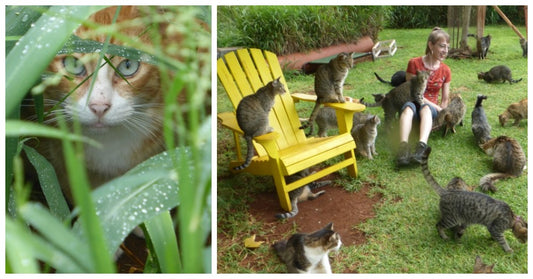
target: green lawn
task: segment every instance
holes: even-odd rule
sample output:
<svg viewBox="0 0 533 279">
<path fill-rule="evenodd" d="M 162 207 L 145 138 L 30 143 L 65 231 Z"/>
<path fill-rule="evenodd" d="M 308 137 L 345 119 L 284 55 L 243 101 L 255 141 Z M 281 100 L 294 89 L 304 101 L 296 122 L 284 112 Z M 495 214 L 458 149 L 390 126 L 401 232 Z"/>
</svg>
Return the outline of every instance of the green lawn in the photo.
<svg viewBox="0 0 533 279">
<path fill-rule="evenodd" d="M 494 271 L 500 273 L 527 273 L 527 244 L 520 244 L 508 230 L 506 238 L 515 253 L 507 255 L 491 237 L 484 226 L 470 226 L 460 242 L 441 240 L 434 226 L 439 219 L 438 196 L 425 181 L 418 167 L 403 169 L 397 172 L 394 168 L 394 150 L 390 147 L 397 139 L 384 137 L 382 125 L 378 132 L 377 146 L 378 156 L 372 161 L 363 158 L 358 160 L 360 175 L 356 181 L 350 180 L 342 173 L 347 188 L 365 181 L 384 186 L 372 189 L 371 193 L 382 193 L 384 202 L 376 206 L 376 217 L 356 227 L 367 234 L 367 243 L 359 246 L 342 247 L 340 252 L 331 263 L 334 272 L 356 269 L 359 273 L 468 273 L 472 271 L 475 256 L 480 255 L 486 263 L 496 263 Z M 460 176 L 470 185 L 477 185 L 481 177 L 491 171 L 491 158 L 484 154 L 474 143 L 470 115 L 478 93 L 489 97 L 483 104 L 492 128 L 492 136 L 507 135 L 517 139 L 527 155 L 527 121 L 522 121 L 520 127 L 501 127 L 498 122 L 498 114 L 502 113 L 508 105 L 527 96 L 527 60 L 521 56 L 522 52 L 516 34 L 507 26 L 487 26 L 484 33 L 492 35 L 492 42 L 487 60 L 446 60 L 452 71 L 451 93 L 461 93 L 467 105 L 465 126 L 457 128 L 457 133 L 443 138 L 440 133 L 432 133 L 428 143 L 433 149 L 429 164 L 431 171 L 441 184 L 446 184 L 453 176 Z M 247 213 L 247 193 L 274 191 L 273 181 L 267 177 L 255 177 L 245 174 L 231 175 L 228 170 L 228 163 L 233 157 L 233 140 L 228 130 L 220 130 L 220 124 L 217 136 L 218 158 L 217 213 L 218 235 L 223 234 L 233 242 L 218 243 L 218 273 L 257 272 L 238 262 L 249 254 L 260 255 L 261 262 L 253 266 L 261 266 L 263 272 L 282 272 L 287 270 L 266 246 L 252 251 L 243 248 L 240 242 L 243 235 L 258 233 L 256 229 L 261 226 Z M 372 100 L 372 93 L 387 93 L 390 87 L 377 81 L 372 72 L 377 72 L 387 80 L 396 71 L 405 69 L 409 58 L 422 55 L 430 29 L 396 30 L 380 31 L 379 40 L 396 39 L 398 50 L 394 56 L 357 64 L 347 78 L 344 93 L 349 96 Z M 527 169 L 521 177 L 497 182 L 498 191 L 491 196 L 507 202 L 516 214 L 527 217 Z M 524 78 L 521 82 L 514 84 L 488 84 L 477 79 L 477 73 L 503 63 L 511 68 L 515 79 Z M 313 92 L 313 76 L 286 74 L 289 90 L 293 92 Z M 231 110 L 231 106 L 220 85 L 217 94 L 218 112 Z M 313 104 L 297 104 L 300 117 L 308 117 Z M 380 107 L 366 110 L 383 118 L 383 111 Z M 525 27 L 519 27 L 520 32 L 525 35 Z"/>
</svg>

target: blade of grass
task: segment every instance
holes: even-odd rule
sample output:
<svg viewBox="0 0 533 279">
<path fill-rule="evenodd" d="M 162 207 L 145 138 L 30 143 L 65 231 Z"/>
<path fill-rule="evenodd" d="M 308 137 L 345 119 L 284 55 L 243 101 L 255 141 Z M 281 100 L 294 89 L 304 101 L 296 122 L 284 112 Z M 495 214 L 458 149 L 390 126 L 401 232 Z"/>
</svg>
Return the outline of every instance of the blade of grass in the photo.
<svg viewBox="0 0 533 279">
<path fill-rule="evenodd" d="M 81 19 L 87 18 L 96 8 L 89 6 L 52 6 L 47 12 L 43 14 L 10 51 L 6 59 L 6 91 L 7 95 L 5 107 L 7 116 L 17 109 L 20 102 L 36 80 L 38 80 L 41 74 L 64 44 L 75 28 L 80 24 Z M 79 17 L 80 21 L 74 21 L 69 19 Z"/>
<path fill-rule="evenodd" d="M 45 11 L 49 8 L 42 6 L 6 6 L 6 17 L 5 21 L 6 25 L 6 54 L 12 49 L 16 42 L 21 36 L 25 34 L 32 24 L 41 17 L 43 11 Z"/>
<path fill-rule="evenodd" d="M 34 149 L 26 145 L 23 148 L 30 162 L 34 167 L 37 172 L 40 184 L 51 212 L 54 215 L 62 220 L 66 220 L 70 213 L 68 205 L 64 197 L 61 189 L 53 166 L 40 154 Z"/>
<path fill-rule="evenodd" d="M 45 240 L 48 244 L 64 254 L 64 257 L 69 258 L 68 262 L 76 269 L 83 272 L 89 272 L 94 270 L 91 258 L 89 258 L 89 248 L 85 240 L 80 238 L 70 230 L 60 221 L 55 217 L 40 204 L 36 203 L 27 203 L 18 210 L 24 220 L 32 226 L 37 231 L 44 236 Z M 53 268 L 67 270 L 71 267 L 64 267 L 63 264 L 59 265 L 55 264 Z M 53 260 L 46 261 L 52 264 Z"/>
<path fill-rule="evenodd" d="M 162 273 L 180 273 L 182 268 L 176 237 L 174 231 L 174 227 L 170 213 L 167 211 L 154 217 L 144 223 L 150 239 Z"/>
<path fill-rule="evenodd" d="M 7 120 L 5 126 L 5 131 L 6 137 L 19 137 L 32 136 L 54 138 L 59 139 L 63 139 L 71 141 L 80 141 L 97 147 L 101 146 L 101 144 L 87 137 L 82 136 L 48 126 L 43 125 L 33 122 L 18 120 Z"/>
<path fill-rule="evenodd" d="M 210 190 L 210 176 L 203 176 L 198 177 L 194 176 L 192 178 L 180 176 L 180 182 L 182 186 L 180 189 L 180 208 L 178 214 L 180 229 L 180 245 L 183 261 L 183 271 L 187 273 L 194 273 L 203 272 L 207 268 L 203 260 L 204 258 L 203 251 L 205 244 L 205 232 L 210 230 L 210 222 L 205 220 L 211 216 L 206 216 L 206 210 L 209 211 L 207 206 Z M 209 145 L 205 145 L 205 149 L 201 150 L 203 155 L 197 159 L 199 165 L 194 165 L 195 169 L 195 173 L 211 173 L 211 157 L 206 155 L 210 153 Z M 178 152 L 179 159 L 178 174 L 181 175 L 189 171 L 190 166 L 187 162 L 191 160 L 185 160 L 184 153 Z"/>
<path fill-rule="evenodd" d="M 97 215 L 94 203 L 90 191 L 90 187 L 84 163 L 83 145 L 78 142 L 73 142 L 63 139 L 63 150 L 65 158 L 66 166 L 69 176 L 69 180 L 73 197 L 76 204 L 80 211 L 80 220 L 84 235 L 90 248 L 90 255 L 93 262 L 95 271 L 99 273 L 107 273 L 114 272 L 115 268 L 112 262 L 110 252 L 105 239 L 103 228 Z M 61 115 L 58 119 L 59 126 L 64 131 L 68 131 L 65 121 Z M 80 127 L 78 121 L 74 121 L 74 128 L 75 134 L 80 134 Z"/>
<path fill-rule="evenodd" d="M 178 178 L 173 166 L 169 153 L 164 152 L 151 158 L 140 164 L 122 176 L 104 184 L 93 191 L 92 195 L 96 203 L 96 209 L 99 213 L 99 217 L 102 223 L 106 224 L 105 231 L 108 246 L 112 249 L 118 248 L 120 244 L 135 227 L 156 216 L 177 206 L 179 202 L 178 197 L 178 191 L 179 187 Z"/>
<path fill-rule="evenodd" d="M 40 271 L 38 267 L 37 259 L 55 268 L 58 273 L 75 273 L 90 272 L 85 269 L 81 268 L 76 262 L 72 261 L 71 257 L 65 254 L 63 250 L 58 249 L 42 238 L 35 234 L 31 234 L 27 226 L 10 218 L 6 218 L 6 239 L 10 239 L 6 243 L 6 255 L 13 272 L 16 273 L 37 273 Z"/>
<path fill-rule="evenodd" d="M 6 242 L 6 261 L 13 273 L 38 273 L 39 271 L 37 260 L 36 261 L 34 250 L 30 243 L 31 235 L 28 228 L 10 217 L 6 217 L 5 223 L 6 231 Z"/>
</svg>

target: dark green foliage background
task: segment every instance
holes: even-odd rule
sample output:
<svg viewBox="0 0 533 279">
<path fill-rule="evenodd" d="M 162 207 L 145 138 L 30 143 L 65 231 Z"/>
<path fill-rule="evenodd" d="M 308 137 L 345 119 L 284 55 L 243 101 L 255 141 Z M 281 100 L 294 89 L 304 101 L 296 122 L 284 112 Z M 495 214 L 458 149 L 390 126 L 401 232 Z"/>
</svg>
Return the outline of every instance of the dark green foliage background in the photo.
<svg viewBox="0 0 533 279">
<path fill-rule="evenodd" d="M 374 41 L 378 41 L 378 32 L 386 28 L 402 29 L 409 28 L 431 28 L 436 26 L 447 27 L 448 6 L 219 6 L 217 10 L 218 31 L 217 38 L 217 47 L 227 47 L 236 46 L 266 49 L 280 55 L 297 52 L 302 52 L 335 44 L 355 42 L 363 36 L 370 36 Z M 516 25 L 525 25 L 524 6 L 501 6 L 500 8 L 509 19 Z M 492 6 L 488 6 L 486 13 L 486 25 L 492 25 L 506 24 Z M 472 7 L 471 25 L 475 27 L 476 11 L 476 6 Z"/>
</svg>

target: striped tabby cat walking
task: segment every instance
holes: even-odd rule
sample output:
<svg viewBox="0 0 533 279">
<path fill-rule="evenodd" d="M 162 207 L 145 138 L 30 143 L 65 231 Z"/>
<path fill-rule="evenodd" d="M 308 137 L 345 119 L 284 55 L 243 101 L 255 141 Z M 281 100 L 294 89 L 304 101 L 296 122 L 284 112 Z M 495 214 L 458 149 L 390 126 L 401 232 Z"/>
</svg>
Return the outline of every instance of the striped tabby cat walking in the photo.
<svg viewBox="0 0 533 279">
<path fill-rule="evenodd" d="M 429 172 L 427 161 L 432 148 L 428 147 L 425 152 L 422 158 L 421 168 L 425 179 L 440 196 L 440 203 L 439 203 L 441 218 L 436 226 L 440 236 L 443 239 L 449 239 L 444 230 L 452 229 L 456 238 L 460 238 L 468 226 L 472 224 L 478 224 L 486 226 L 493 239 L 498 242 L 505 252 L 512 253 L 513 251 L 509 246 L 506 241 L 503 233 L 508 229 L 512 229 L 513 233 L 517 239 L 523 243 L 527 242 L 527 223 L 519 216 L 515 215 L 507 203 L 494 199 L 486 194 L 461 190 L 443 189 Z"/>
</svg>

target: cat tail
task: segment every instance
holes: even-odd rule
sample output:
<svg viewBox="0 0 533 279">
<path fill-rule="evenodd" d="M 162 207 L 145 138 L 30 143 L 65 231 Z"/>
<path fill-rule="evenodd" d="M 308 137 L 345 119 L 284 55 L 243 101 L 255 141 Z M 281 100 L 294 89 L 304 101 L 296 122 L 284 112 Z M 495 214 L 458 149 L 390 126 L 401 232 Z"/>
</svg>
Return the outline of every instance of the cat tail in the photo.
<svg viewBox="0 0 533 279">
<path fill-rule="evenodd" d="M 247 136 L 245 137 L 247 144 L 247 154 L 245 162 L 241 165 L 234 168 L 234 170 L 238 170 L 236 171 L 242 170 L 248 167 L 251 163 L 254 153 L 254 149 L 252 139 L 252 137 Z"/>
<path fill-rule="evenodd" d="M 377 107 L 382 105 L 382 100 L 378 102 L 376 102 L 372 104 L 368 103 L 364 101 L 364 98 L 361 98 L 359 102 L 367 107 Z"/>
<path fill-rule="evenodd" d="M 389 84 L 393 84 L 389 81 L 383 80 L 375 71 L 374 74 L 379 81 L 383 83 Z"/>
<path fill-rule="evenodd" d="M 515 177 L 515 175 L 504 173 L 491 173 L 484 176 L 480 179 L 479 185 L 482 191 L 484 192 L 488 192 L 488 191 L 492 192 L 496 192 L 497 189 L 494 184 L 497 180 Z"/>
<path fill-rule="evenodd" d="M 298 208 L 297 203 L 298 205 L 298 198 L 294 198 L 291 202 L 292 208 L 291 212 L 279 213 L 274 216 L 278 219 L 286 219 L 291 218 L 297 215 L 299 211 Z"/>
<path fill-rule="evenodd" d="M 314 126 L 313 124 L 318 114 L 321 103 L 317 102 L 316 102 L 312 112 L 307 122 L 298 128 L 301 129 L 305 129 L 309 127 L 310 127 L 309 133 L 306 134 L 306 136 L 310 136 L 313 134 L 314 130 Z"/>
<path fill-rule="evenodd" d="M 517 80 L 511 79 L 510 80 L 510 84 L 514 83 L 518 83 L 518 82 L 522 81 L 522 78 L 521 78 Z"/>
<path fill-rule="evenodd" d="M 308 184 L 311 190 L 326 186 L 332 183 L 332 181 L 330 180 L 327 180 L 323 181 L 314 181 Z M 321 191 L 316 194 L 319 195 L 324 194 L 322 193 L 326 191 Z"/>
<path fill-rule="evenodd" d="M 446 192 L 446 190 L 440 186 L 431 173 L 428 167 L 428 159 L 429 155 L 431 152 L 431 148 L 432 147 L 428 146 L 427 147 L 423 154 L 421 164 L 421 169 L 425 179 L 433 188 L 438 194 L 440 196 Z"/>
<path fill-rule="evenodd" d="M 487 99 L 487 96 L 480 94 L 477 95 L 477 100 L 475 106 L 476 107 L 481 107 L 482 105 L 482 101 L 485 99 Z"/>
</svg>

